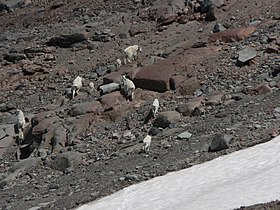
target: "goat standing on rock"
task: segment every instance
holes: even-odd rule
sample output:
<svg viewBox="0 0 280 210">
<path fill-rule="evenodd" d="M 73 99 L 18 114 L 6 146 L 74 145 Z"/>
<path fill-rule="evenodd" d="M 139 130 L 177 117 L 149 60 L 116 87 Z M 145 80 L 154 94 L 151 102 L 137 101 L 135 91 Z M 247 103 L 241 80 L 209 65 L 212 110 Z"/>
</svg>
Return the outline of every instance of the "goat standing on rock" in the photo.
<svg viewBox="0 0 280 210">
<path fill-rule="evenodd" d="M 132 82 L 129 78 L 128 80 L 124 74 L 121 79 L 121 87 L 123 91 L 125 97 L 127 97 L 131 100 L 133 100 L 134 96 L 135 84 L 134 86 L 133 80 Z"/>
<path fill-rule="evenodd" d="M 22 111 L 18 109 L 16 111 L 17 124 L 17 128 L 18 130 L 22 130 L 24 129 L 26 124 L 25 117 Z"/>
<path fill-rule="evenodd" d="M 152 105 L 153 107 L 152 106 L 152 111 L 153 117 L 157 117 L 156 116 L 158 112 L 159 106 L 159 100 L 156 98 L 153 103 Z"/>
<path fill-rule="evenodd" d="M 82 77 L 78 76 L 77 76 L 73 82 L 71 90 L 72 98 L 73 100 L 76 94 L 77 95 L 79 91 L 82 86 L 82 79 L 83 81 Z"/>
<path fill-rule="evenodd" d="M 126 54 L 126 56 L 124 60 L 124 64 L 126 64 L 128 61 L 129 63 L 133 60 L 136 60 L 138 57 L 138 53 L 141 52 L 142 52 L 142 48 L 141 47 L 137 45 L 132 45 L 134 46 L 130 46 L 128 47 L 124 50 Z"/>
</svg>

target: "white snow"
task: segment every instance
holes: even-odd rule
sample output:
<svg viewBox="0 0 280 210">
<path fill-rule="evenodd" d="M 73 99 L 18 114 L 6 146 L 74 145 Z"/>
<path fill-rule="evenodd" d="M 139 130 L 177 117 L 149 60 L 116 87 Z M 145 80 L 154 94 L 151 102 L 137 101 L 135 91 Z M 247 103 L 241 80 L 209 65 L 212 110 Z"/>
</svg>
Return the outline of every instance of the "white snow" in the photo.
<svg viewBox="0 0 280 210">
<path fill-rule="evenodd" d="M 177 172 L 173 172 L 126 188 L 111 195 L 81 206 L 76 210 L 169 210 L 173 209 L 180 210 L 220 210 L 231 209 L 280 199 L 280 183 L 279 179 L 280 167 L 280 135 L 267 143 L 261 144 L 220 157 L 211 161 L 188 168 Z"/>
</svg>

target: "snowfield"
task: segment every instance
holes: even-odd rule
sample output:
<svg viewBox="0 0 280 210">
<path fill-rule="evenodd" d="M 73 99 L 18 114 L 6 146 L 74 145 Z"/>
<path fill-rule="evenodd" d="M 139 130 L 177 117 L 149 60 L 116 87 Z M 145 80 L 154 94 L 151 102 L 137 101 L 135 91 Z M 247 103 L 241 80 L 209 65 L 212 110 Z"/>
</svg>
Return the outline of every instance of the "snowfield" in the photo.
<svg viewBox="0 0 280 210">
<path fill-rule="evenodd" d="M 198 165 L 177 172 L 173 172 L 126 188 L 111 195 L 81 206 L 76 210 L 168 210 L 172 209 L 181 210 L 219 210 L 232 209 L 264 202 L 269 202 L 275 200 L 280 199 L 280 184 L 279 180 L 280 166 L 280 136 L 279 136 L 266 143 L 260 144 L 253 147 L 238 151 Z"/>
</svg>

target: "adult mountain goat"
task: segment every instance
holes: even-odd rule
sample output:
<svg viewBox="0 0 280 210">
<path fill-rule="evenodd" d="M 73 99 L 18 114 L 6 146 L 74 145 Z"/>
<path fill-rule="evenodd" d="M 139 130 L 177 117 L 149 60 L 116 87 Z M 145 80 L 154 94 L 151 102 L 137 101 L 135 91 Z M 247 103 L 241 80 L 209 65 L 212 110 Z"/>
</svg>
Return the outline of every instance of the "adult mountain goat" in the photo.
<svg viewBox="0 0 280 210">
<path fill-rule="evenodd" d="M 124 64 L 126 64 L 127 62 L 131 63 L 130 62 L 137 59 L 138 57 L 138 53 L 141 52 L 142 52 L 142 48 L 138 45 L 132 45 L 134 46 L 130 46 L 128 47 L 124 50 L 126 54 L 126 56 L 124 60 Z"/>
<path fill-rule="evenodd" d="M 82 77 L 78 76 L 74 79 L 71 90 L 72 98 L 73 100 L 75 96 L 76 95 L 77 95 L 82 86 L 82 81 L 83 81 Z"/>
<path fill-rule="evenodd" d="M 124 75 L 123 75 L 121 79 L 121 87 L 125 97 L 130 98 L 128 99 L 133 100 L 134 96 L 135 86 L 133 82 Z"/>
</svg>

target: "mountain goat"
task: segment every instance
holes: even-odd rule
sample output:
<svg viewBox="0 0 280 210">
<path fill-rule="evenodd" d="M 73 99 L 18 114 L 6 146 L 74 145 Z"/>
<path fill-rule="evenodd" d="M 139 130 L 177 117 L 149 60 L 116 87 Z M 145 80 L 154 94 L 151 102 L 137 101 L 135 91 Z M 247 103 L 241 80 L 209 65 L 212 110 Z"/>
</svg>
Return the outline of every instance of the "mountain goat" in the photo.
<svg viewBox="0 0 280 210">
<path fill-rule="evenodd" d="M 24 129 L 26 124 L 25 117 L 22 111 L 18 109 L 16 111 L 17 124 L 17 128 L 18 130 L 22 130 Z"/>
<path fill-rule="evenodd" d="M 159 100 L 157 99 L 155 99 L 152 105 L 153 107 L 152 108 L 152 112 L 154 118 L 158 112 L 159 106 Z"/>
<path fill-rule="evenodd" d="M 116 62 L 116 64 L 117 68 L 121 67 L 122 63 L 121 59 L 117 59 Z"/>
<path fill-rule="evenodd" d="M 73 82 L 71 90 L 72 96 L 72 100 L 75 96 L 76 95 L 77 95 L 79 91 L 82 86 L 82 79 L 83 81 L 82 77 L 78 76 L 77 76 Z"/>
<path fill-rule="evenodd" d="M 124 74 L 121 79 L 121 87 L 123 91 L 125 97 L 127 97 L 131 100 L 133 100 L 134 96 L 135 84 L 134 86 L 133 80 L 132 82 L 129 78 L 128 80 Z"/>
<path fill-rule="evenodd" d="M 149 135 L 147 135 L 143 140 L 144 145 L 143 146 L 143 151 L 146 153 L 148 153 L 150 148 L 151 142 L 152 137 Z"/>
<path fill-rule="evenodd" d="M 141 52 L 142 52 L 142 48 L 141 47 L 137 45 L 135 45 L 127 47 L 124 51 L 126 55 L 125 60 L 124 58 L 124 63 L 125 65 L 128 61 L 129 63 L 133 60 L 136 60 L 138 57 L 138 53 Z"/>
</svg>

